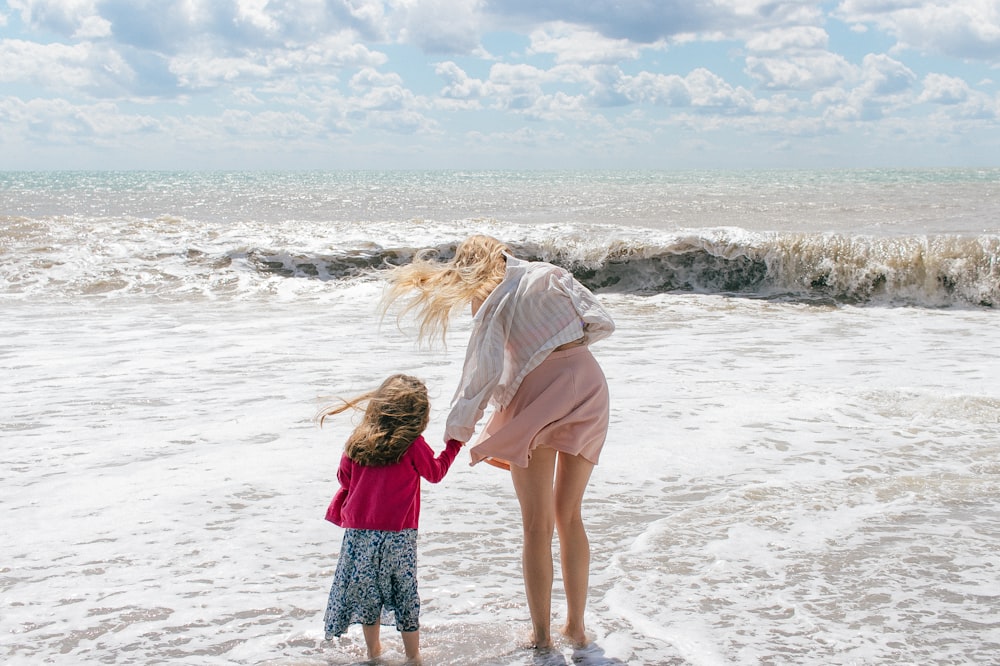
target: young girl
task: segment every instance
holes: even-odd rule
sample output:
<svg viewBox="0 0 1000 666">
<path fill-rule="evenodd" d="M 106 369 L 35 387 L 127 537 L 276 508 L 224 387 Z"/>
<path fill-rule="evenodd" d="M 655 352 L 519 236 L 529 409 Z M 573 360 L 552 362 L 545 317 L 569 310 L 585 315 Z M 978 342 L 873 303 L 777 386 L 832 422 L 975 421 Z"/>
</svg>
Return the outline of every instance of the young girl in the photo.
<svg viewBox="0 0 1000 666">
<path fill-rule="evenodd" d="M 417 378 L 397 373 L 384 381 L 380 388 L 321 411 L 319 421 L 349 409 L 364 409 L 364 418 L 347 440 L 337 474 L 340 486 L 328 509 L 326 519 L 346 529 L 324 619 L 326 639 L 342 635 L 351 624 L 361 623 L 370 660 L 381 655 L 380 624 L 394 624 L 401 633 L 408 664 L 419 664 L 419 601 L 416 574 L 416 549 L 421 477 L 435 484 L 444 477 L 463 443 L 451 439 L 437 458 L 421 434 L 428 424 L 429 402 L 425 385 Z"/>
</svg>

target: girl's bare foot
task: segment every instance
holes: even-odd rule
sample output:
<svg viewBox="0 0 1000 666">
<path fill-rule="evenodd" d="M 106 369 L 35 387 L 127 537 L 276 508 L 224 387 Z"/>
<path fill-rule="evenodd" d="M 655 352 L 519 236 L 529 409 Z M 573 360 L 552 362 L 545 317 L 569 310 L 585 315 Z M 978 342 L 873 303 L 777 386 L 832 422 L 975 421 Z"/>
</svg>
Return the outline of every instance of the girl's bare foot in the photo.
<svg viewBox="0 0 1000 666">
<path fill-rule="evenodd" d="M 542 650 L 542 651 L 551 649 L 553 646 L 551 638 L 541 641 L 537 640 L 532 634 L 523 644 L 524 649 L 537 650 Z"/>
</svg>

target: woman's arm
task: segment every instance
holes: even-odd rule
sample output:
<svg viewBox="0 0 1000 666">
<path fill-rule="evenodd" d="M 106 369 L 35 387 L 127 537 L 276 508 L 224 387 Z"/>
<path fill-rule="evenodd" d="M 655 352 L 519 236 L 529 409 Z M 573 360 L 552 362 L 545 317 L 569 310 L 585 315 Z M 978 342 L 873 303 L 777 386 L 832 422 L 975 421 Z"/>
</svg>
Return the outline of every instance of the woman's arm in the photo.
<svg viewBox="0 0 1000 666">
<path fill-rule="evenodd" d="M 569 271 L 562 270 L 556 282 L 560 289 L 569 296 L 584 325 L 584 334 L 586 343 L 590 344 L 609 336 L 615 331 L 615 325 L 613 320 L 591 291 L 575 279 Z"/>
<path fill-rule="evenodd" d="M 478 310 L 467 349 L 460 383 L 452 400 L 451 409 L 446 421 L 445 438 L 466 442 L 472 438 L 476 425 L 483 414 L 502 376 L 504 364 L 504 348 L 509 324 L 503 316 L 509 295 L 495 293 Z"/>
</svg>

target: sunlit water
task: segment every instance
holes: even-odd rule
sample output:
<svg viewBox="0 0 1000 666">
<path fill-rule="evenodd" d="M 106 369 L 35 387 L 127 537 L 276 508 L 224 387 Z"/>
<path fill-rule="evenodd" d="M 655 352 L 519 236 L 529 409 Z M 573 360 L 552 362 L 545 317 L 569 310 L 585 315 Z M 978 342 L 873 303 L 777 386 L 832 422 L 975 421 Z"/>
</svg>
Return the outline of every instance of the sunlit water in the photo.
<svg viewBox="0 0 1000 666">
<path fill-rule="evenodd" d="M 595 191 L 616 211 L 631 204 L 605 182 L 521 183 L 540 202 L 547 192 L 582 197 L 578 222 L 548 219 L 531 204 L 513 221 L 489 210 L 518 211 L 516 189 L 462 194 L 483 199 L 485 220 L 443 215 L 441 182 L 386 183 L 437 212 L 417 223 L 407 214 L 351 224 L 352 207 L 306 213 L 318 190 L 274 175 L 287 205 L 257 219 L 243 202 L 244 189 L 230 183 L 188 199 L 114 193 L 115 178 L 97 176 L 68 192 L 93 203 L 95 188 L 107 187 L 107 213 L 39 210 L 69 196 L 48 180 L 49 203 L 4 191 L 3 291 L 0 295 L 0 439 L 5 463 L 0 468 L 0 660 L 10 664 L 357 664 L 365 657 L 358 627 L 339 640 L 323 641 L 322 615 L 343 531 L 322 520 L 351 418 L 336 418 L 320 430 L 311 417 L 327 398 L 371 388 L 392 371 L 416 374 L 428 382 L 434 409 L 427 439 L 439 448 L 447 405 L 459 375 L 469 321 L 458 318 L 445 347 L 417 348 L 411 333 L 376 315 L 380 286 L 335 262 L 427 246 L 448 247 L 472 230 L 484 229 L 546 256 L 564 256 L 614 274 L 663 272 L 663 258 L 613 265 L 596 255 L 626 238 L 677 248 L 621 212 L 602 219 Z M 507 474 L 488 466 L 470 467 L 464 452 L 441 485 L 424 484 L 419 549 L 424 663 L 464 665 L 993 664 L 1000 651 L 1000 371 L 996 307 L 933 295 L 863 299 L 825 292 L 778 295 L 707 289 L 622 289 L 611 285 L 599 294 L 619 326 L 614 336 L 594 346 L 613 393 L 609 440 L 584 504 L 593 552 L 588 628 L 596 642 L 587 650 L 536 655 L 520 648 L 529 631 L 521 583 L 518 510 Z M 979 293 L 991 294 L 994 232 L 979 220 L 962 230 L 933 227 L 926 233 L 970 235 L 986 250 L 975 279 Z M 883 248 L 897 233 L 860 232 L 866 216 L 843 213 L 827 229 Z M 724 239 L 687 218 L 677 229 L 721 251 Z M 383 636 L 389 662 L 403 660 L 399 637 L 388 627 Z M 731 240 L 775 231 L 759 224 L 721 234 Z M 941 207 L 953 205 L 945 181 L 932 184 Z M 923 189 L 894 207 L 922 208 Z M 870 178 L 855 187 L 871 200 L 879 190 Z M 564 619 L 557 579 L 554 624 Z M 343 199 L 357 200 L 363 189 L 344 186 Z M 772 182 L 762 196 L 776 200 L 779 185 Z M 914 221 L 906 242 L 922 236 Z M 203 213 L 185 215 L 178 200 Z M 849 191 L 843 177 L 829 187 Z"/>
</svg>

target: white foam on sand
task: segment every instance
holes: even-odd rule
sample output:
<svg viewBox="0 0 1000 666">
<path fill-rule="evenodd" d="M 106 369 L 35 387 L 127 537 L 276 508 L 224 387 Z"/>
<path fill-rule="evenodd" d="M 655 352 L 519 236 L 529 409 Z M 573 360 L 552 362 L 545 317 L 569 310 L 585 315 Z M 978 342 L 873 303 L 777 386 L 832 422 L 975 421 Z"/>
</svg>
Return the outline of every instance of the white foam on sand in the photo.
<svg viewBox="0 0 1000 666">
<path fill-rule="evenodd" d="M 620 330 L 594 349 L 608 376 L 613 402 L 611 434 L 585 504 L 594 555 L 588 625 L 596 643 L 586 652 L 563 646 L 543 658 L 518 648 L 529 630 L 521 582 L 517 505 L 505 473 L 486 466 L 469 467 L 464 452 L 441 485 L 425 484 L 419 547 L 423 649 L 427 664 L 718 664 L 983 663 L 1000 648 L 1000 623 L 984 609 L 996 606 L 998 449 L 1000 355 L 993 344 L 996 315 L 988 311 L 834 308 L 702 296 L 667 295 L 652 297 L 606 296 Z M 150 299 L 4 304 L 0 321 L 4 465 L 0 474 L 4 540 L 0 545 L 0 654 L 6 663 L 348 664 L 363 661 L 363 642 L 357 627 L 340 640 L 322 641 L 322 615 L 342 532 L 322 519 L 351 419 L 343 416 L 319 430 L 311 418 L 325 397 L 370 389 L 392 371 L 421 375 L 431 388 L 434 411 L 427 439 L 439 447 L 444 414 L 459 372 L 468 323 L 457 321 L 447 349 L 422 350 L 388 321 L 378 330 L 373 307 L 379 287 L 298 281 L 281 297 L 156 302 Z M 397 635 L 387 627 L 383 637 L 389 661 L 403 658 Z M 563 601 L 557 579 L 554 603 L 558 628 Z"/>
</svg>

